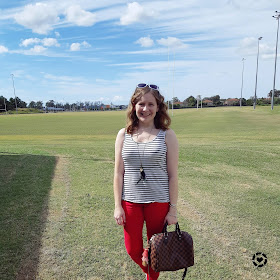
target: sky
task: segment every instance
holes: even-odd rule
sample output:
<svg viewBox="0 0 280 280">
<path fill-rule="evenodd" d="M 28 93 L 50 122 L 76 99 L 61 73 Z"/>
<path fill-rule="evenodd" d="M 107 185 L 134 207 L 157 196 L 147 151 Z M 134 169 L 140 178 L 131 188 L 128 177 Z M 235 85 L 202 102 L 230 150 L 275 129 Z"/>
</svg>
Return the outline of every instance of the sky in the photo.
<svg viewBox="0 0 280 280">
<path fill-rule="evenodd" d="M 279 0 L 218 0 L 212 1 L 200 0 L 138 1 L 108 0 L 50 0 L 46 1 L 16 0 L 10 1 L 0 0 L 0 94 L 7 98 L 14 97 L 13 77 L 16 95 L 25 102 L 54 100 L 61 103 L 70 102 L 100 101 L 106 104 L 127 104 L 138 83 L 156 84 L 167 101 L 176 96 L 182 101 L 191 95 L 195 97 L 200 94 L 203 98 L 218 95 L 222 98 L 240 98 L 241 94 L 247 99 L 255 94 L 258 45 L 259 49 L 257 88 L 257 97 L 267 97 L 268 93 L 273 87 L 277 28 L 277 20 L 272 17 L 280 6 Z M 276 89 L 280 89 L 280 58 L 279 50 L 276 77 Z"/>
</svg>

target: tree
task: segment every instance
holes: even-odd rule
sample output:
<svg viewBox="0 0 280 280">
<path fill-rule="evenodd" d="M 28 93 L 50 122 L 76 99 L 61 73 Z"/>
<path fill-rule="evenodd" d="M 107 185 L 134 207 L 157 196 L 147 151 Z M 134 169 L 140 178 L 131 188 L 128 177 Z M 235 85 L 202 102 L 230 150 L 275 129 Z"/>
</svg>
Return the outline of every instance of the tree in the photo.
<svg viewBox="0 0 280 280">
<path fill-rule="evenodd" d="M 55 107 L 55 103 L 54 100 L 50 100 L 46 102 L 46 107 Z"/>
<path fill-rule="evenodd" d="M 271 102 L 269 98 L 260 98 L 258 99 L 257 100 L 257 105 L 267 105 L 271 104 Z"/>
<path fill-rule="evenodd" d="M 188 105 L 187 97 L 183 102 L 183 107 L 187 107 Z"/>
<path fill-rule="evenodd" d="M 75 103 L 73 103 L 69 106 L 71 106 L 71 111 L 76 111 L 77 109 L 77 104 Z"/>
<path fill-rule="evenodd" d="M 246 106 L 247 104 L 247 100 L 244 98 L 241 99 L 241 104 L 242 106 Z"/>
<path fill-rule="evenodd" d="M 65 106 L 65 110 L 70 110 L 70 105 L 67 101 L 67 103 L 65 103 L 64 108 Z"/>
<path fill-rule="evenodd" d="M 3 110 L 7 110 L 7 106 L 9 101 L 3 96 L 0 96 L 0 106 L 1 112 Z"/>
<path fill-rule="evenodd" d="M 177 98 L 179 97 L 174 97 L 173 99 L 173 103 L 178 102 L 179 102 L 181 101 Z"/>
<path fill-rule="evenodd" d="M 28 106 L 30 108 L 35 108 L 36 104 L 35 101 L 31 101 Z"/>
<path fill-rule="evenodd" d="M 218 95 L 214 95 L 216 96 L 213 96 L 209 99 L 213 101 L 213 105 L 218 106 L 221 104 L 220 100 L 220 96 Z"/>
<path fill-rule="evenodd" d="M 57 102 L 55 106 L 57 108 L 64 108 L 64 105 L 61 103 Z"/>
<path fill-rule="evenodd" d="M 41 101 L 37 101 L 35 105 L 35 108 L 38 109 L 43 109 L 43 102 Z"/>
<path fill-rule="evenodd" d="M 191 96 L 189 96 L 186 100 L 187 106 L 190 107 L 194 107 L 196 105 L 196 101 L 195 97 Z"/>
<path fill-rule="evenodd" d="M 27 106 L 26 102 L 22 101 L 19 97 L 16 97 L 17 107 L 20 108 L 26 108 L 26 104 Z M 11 103 L 9 107 L 9 110 L 13 110 L 16 109 L 15 100 L 14 98 L 10 98 L 9 102 Z"/>
<path fill-rule="evenodd" d="M 86 111 L 90 110 L 90 101 L 85 101 L 85 110 L 88 110 Z"/>
<path fill-rule="evenodd" d="M 253 106 L 254 101 L 254 97 L 250 97 L 247 101 L 246 99 L 246 105 L 249 106 Z"/>
<path fill-rule="evenodd" d="M 15 110 L 16 109 L 15 100 L 15 99 L 11 97 L 9 100 L 9 102 L 7 106 L 7 110 Z"/>
<path fill-rule="evenodd" d="M 274 97 L 278 97 L 279 99 L 280 95 L 280 90 L 276 90 L 276 88 L 274 92 Z M 272 97 L 272 94 L 273 90 L 272 90 L 268 93 L 268 97 L 272 98 L 270 97 Z"/>
</svg>

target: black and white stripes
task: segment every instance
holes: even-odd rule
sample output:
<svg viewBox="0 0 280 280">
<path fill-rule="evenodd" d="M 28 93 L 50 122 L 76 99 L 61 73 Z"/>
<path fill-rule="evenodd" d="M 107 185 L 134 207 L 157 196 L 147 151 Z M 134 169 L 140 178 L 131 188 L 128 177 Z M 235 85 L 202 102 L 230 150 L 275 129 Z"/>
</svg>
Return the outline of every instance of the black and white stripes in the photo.
<svg viewBox="0 0 280 280">
<path fill-rule="evenodd" d="M 125 137 L 122 150 L 122 156 L 124 163 L 124 169 L 125 169 L 122 199 L 128 201 L 136 203 L 167 202 L 169 202 L 169 186 L 166 159 L 167 147 L 165 141 L 165 131 L 160 130 L 157 136 L 152 141 L 145 143 L 139 143 L 135 142 L 130 134 L 125 133 Z M 145 174 L 146 180 L 139 180 L 141 175 L 140 172 L 141 161 Z"/>
</svg>

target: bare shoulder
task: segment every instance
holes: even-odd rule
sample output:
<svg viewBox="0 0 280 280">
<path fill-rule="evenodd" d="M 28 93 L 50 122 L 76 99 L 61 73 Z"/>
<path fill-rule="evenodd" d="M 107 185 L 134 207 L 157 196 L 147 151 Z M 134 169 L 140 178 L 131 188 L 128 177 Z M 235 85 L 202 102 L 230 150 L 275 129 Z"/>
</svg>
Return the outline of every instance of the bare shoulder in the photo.
<svg viewBox="0 0 280 280">
<path fill-rule="evenodd" d="M 119 131 L 117 135 L 117 137 L 124 137 L 125 135 L 125 128 L 123 128 L 120 130 Z"/>
<path fill-rule="evenodd" d="M 166 132 L 166 142 L 177 142 L 177 138 L 175 132 L 171 129 L 167 129 Z"/>
<path fill-rule="evenodd" d="M 122 128 L 118 133 L 116 139 L 116 145 L 122 145 L 123 141 L 124 141 L 125 133 L 125 128 Z"/>
</svg>

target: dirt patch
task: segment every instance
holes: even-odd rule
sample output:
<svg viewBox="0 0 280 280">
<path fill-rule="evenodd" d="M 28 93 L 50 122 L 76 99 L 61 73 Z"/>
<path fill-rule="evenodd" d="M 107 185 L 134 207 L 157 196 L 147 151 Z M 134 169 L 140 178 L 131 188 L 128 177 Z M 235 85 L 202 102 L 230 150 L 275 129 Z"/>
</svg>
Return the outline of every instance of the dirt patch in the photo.
<svg viewBox="0 0 280 280">
<path fill-rule="evenodd" d="M 42 236 L 40 254 L 40 262 L 38 266 L 38 271 L 37 275 L 38 279 L 48 279 L 50 276 L 49 271 L 54 271 L 59 268 L 59 264 L 55 261 L 57 257 L 61 253 L 59 248 L 61 241 L 63 231 L 65 224 L 64 222 L 67 218 L 69 214 L 69 198 L 71 194 L 71 180 L 68 169 L 69 167 L 69 159 L 65 157 L 57 155 L 57 162 L 56 167 L 52 183 L 52 188 L 50 192 L 48 208 L 47 220 L 45 229 Z"/>
</svg>

